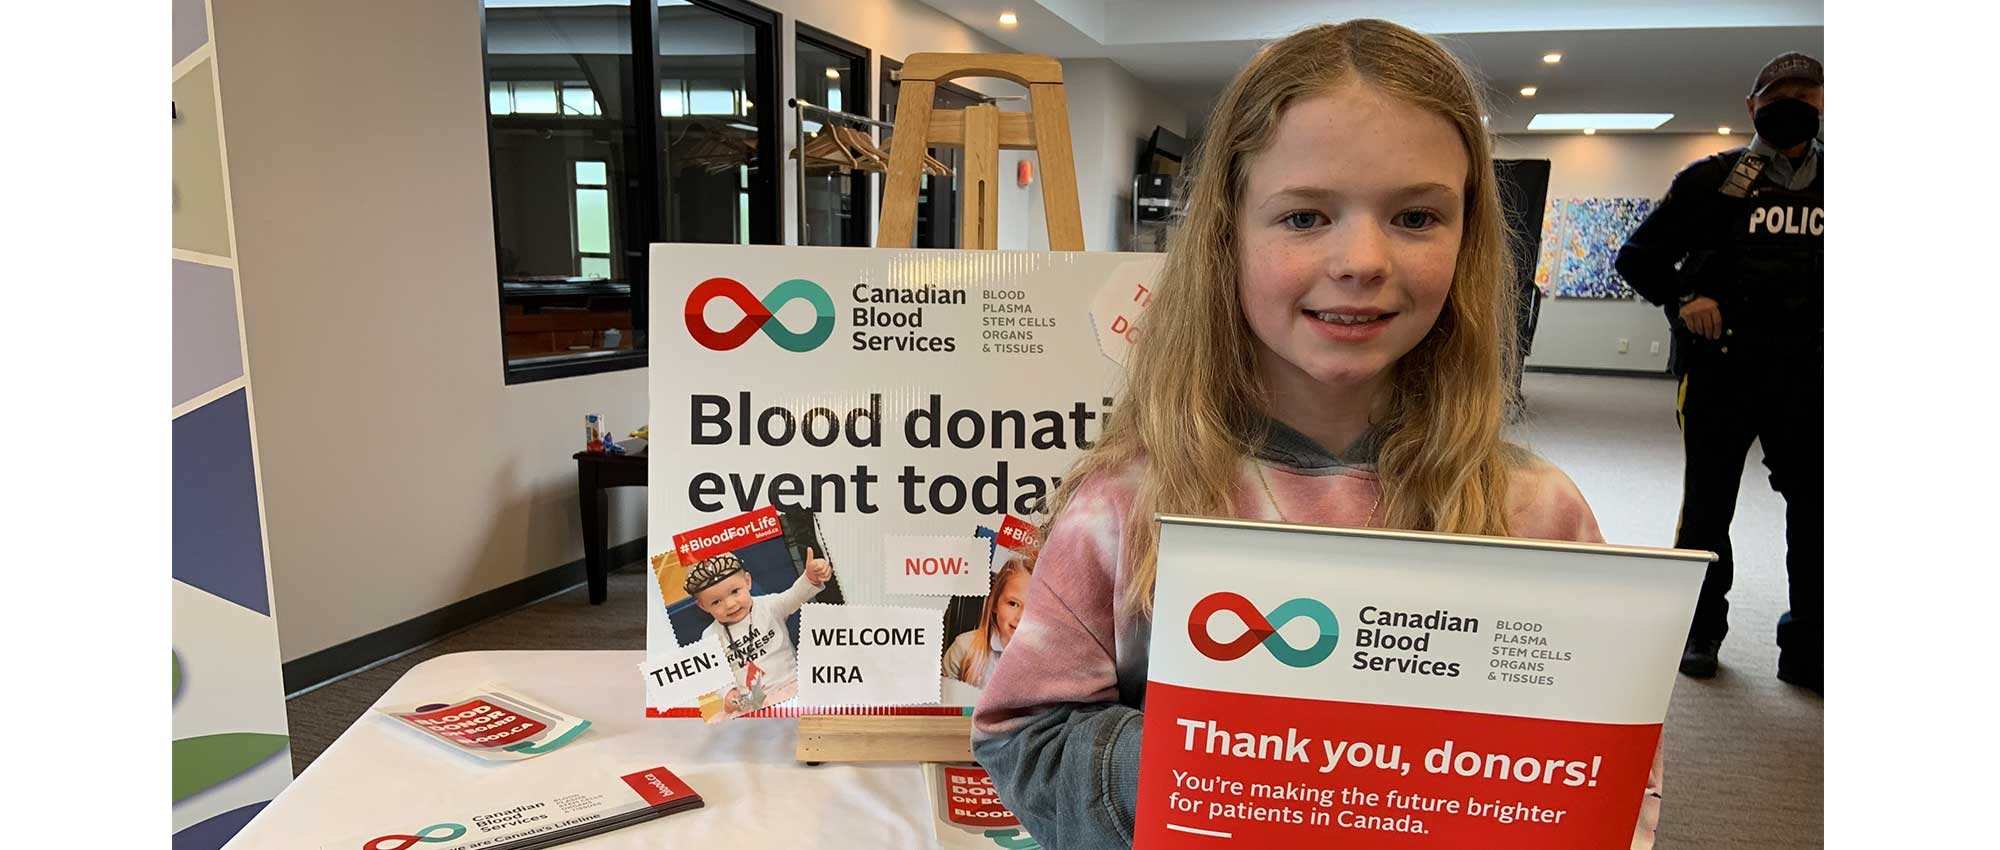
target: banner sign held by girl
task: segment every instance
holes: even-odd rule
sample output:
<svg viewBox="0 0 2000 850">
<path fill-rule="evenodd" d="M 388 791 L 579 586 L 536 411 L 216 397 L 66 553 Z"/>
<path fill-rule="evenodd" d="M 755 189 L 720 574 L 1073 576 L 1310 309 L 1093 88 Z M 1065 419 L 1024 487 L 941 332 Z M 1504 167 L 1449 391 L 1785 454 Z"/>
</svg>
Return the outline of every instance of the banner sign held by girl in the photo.
<svg viewBox="0 0 2000 850">
<path fill-rule="evenodd" d="M 1304 846 L 1333 843 L 1379 848 L 1525 847 L 1590 850 L 1626 845 L 1637 821 L 1708 553 L 1165 517 L 1162 524 L 1135 841 L 1139 848 Z"/>
</svg>

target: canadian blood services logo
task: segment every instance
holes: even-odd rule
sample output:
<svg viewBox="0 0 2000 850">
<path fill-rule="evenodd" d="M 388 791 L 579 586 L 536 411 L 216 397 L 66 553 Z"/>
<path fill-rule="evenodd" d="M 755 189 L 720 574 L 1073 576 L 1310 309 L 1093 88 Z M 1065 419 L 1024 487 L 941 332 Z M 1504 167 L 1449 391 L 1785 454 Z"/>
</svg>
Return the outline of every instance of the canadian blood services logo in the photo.
<svg viewBox="0 0 2000 850">
<path fill-rule="evenodd" d="M 1190 642 L 1200 654 L 1215 661 L 1232 661 L 1242 658 L 1260 645 L 1281 663 L 1294 668 L 1313 667 L 1329 658 L 1338 645 L 1339 625 L 1333 611 L 1323 603 L 1309 598 L 1293 598 L 1279 605 L 1267 614 L 1260 612 L 1248 598 L 1233 592 L 1223 591 L 1210 594 L 1197 602 L 1189 616 L 1188 631 Z M 1318 626 L 1320 638 L 1304 649 L 1291 646 L 1278 633 L 1279 627 L 1301 617 L 1308 619 Z M 1219 642 L 1212 637 L 1209 626 L 1215 615 L 1223 610 L 1235 614 L 1248 629 L 1243 635 L 1227 643 Z"/>
<path fill-rule="evenodd" d="M 427 826 L 413 834 L 394 834 L 377 837 L 362 845 L 362 850 L 407 850 L 421 843 L 443 843 L 453 841 L 465 835 L 467 827 L 456 823 L 441 823 Z M 396 842 L 390 844 L 383 842 Z"/>
<path fill-rule="evenodd" d="M 717 351 L 726 351 L 741 347 L 759 330 L 784 350 L 801 353 L 816 349 L 832 335 L 835 325 L 835 305 L 826 291 L 813 282 L 803 279 L 793 279 L 782 282 L 760 301 L 743 283 L 729 277 L 715 277 L 701 282 L 689 295 L 684 308 L 686 327 L 692 338 L 705 347 Z M 786 304 L 803 298 L 815 309 L 816 321 L 803 333 L 795 333 L 775 318 L 775 313 Z M 704 312 L 709 303 L 717 299 L 726 299 L 744 311 L 744 317 L 732 327 L 718 331 L 707 324 Z"/>
</svg>

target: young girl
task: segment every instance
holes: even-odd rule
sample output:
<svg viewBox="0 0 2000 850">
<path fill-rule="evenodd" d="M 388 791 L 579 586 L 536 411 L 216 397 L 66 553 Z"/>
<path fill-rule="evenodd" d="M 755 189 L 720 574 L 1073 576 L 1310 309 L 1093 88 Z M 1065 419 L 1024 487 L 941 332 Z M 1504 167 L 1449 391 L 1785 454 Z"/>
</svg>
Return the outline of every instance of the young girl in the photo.
<svg viewBox="0 0 2000 850">
<path fill-rule="evenodd" d="M 1028 583 L 1032 570 L 1032 561 L 1016 559 L 1008 562 L 993 577 L 991 590 L 984 604 L 979 627 L 958 635 L 943 657 L 943 674 L 978 688 L 983 688 L 994 665 L 999 661 L 1023 614 Z"/>
<path fill-rule="evenodd" d="M 1029 596 L 1028 611 L 975 710 L 974 748 L 1006 803 L 1049 850 L 1128 847 L 1132 841 L 1157 540 L 1156 513 L 1600 542 L 1596 520 L 1565 474 L 1500 438 L 1516 343 L 1512 283 L 1480 98 L 1464 67 L 1436 43 L 1393 23 L 1363 20 L 1302 31 L 1268 46 L 1240 73 L 1217 103 L 1190 178 L 1186 218 L 1172 245 L 1127 371 L 1127 387 L 1106 434 L 1061 483 Z M 1658 810 L 1658 759 L 1631 846 L 1650 848 Z"/>
</svg>

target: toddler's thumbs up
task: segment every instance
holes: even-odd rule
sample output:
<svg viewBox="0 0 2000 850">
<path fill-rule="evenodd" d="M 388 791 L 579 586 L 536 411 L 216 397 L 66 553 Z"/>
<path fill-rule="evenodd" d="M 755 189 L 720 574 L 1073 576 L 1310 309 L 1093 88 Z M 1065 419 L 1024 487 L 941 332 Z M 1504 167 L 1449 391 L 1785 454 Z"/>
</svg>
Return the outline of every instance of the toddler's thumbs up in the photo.
<svg viewBox="0 0 2000 850">
<path fill-rule="evenodd" d="M 815 549 L 808 547 L 806 554 L 806 576 L 810 582 L 816 585 L 823 585 L 830 579 L 832 571 L 830 564 L 826 559 L 816 557 Z"/>
</svg>

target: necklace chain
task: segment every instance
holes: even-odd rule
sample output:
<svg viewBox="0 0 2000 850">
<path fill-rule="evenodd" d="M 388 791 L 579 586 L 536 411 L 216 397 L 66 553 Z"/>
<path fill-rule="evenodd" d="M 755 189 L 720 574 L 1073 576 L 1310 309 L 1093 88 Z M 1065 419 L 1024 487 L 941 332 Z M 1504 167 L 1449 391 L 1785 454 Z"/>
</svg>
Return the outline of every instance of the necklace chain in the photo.
<svg viewBox="0 0 2000 850">
<path fill-rule="evenodd" d="M 1264 464 L 1253 461 L 1256 468 L 1260 483 L 1274 511 L 1282 521 L 1288 524 L 1294 524 L 1290 518 L 1286 516 L 1274 495 L 1264 471 Z M 1363 527 L 1372 527 L 1376 512 L 1380 503 L 1379 484 L 1378 491 Z"/>
</svg>

